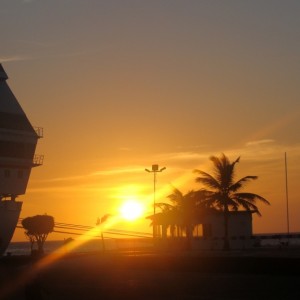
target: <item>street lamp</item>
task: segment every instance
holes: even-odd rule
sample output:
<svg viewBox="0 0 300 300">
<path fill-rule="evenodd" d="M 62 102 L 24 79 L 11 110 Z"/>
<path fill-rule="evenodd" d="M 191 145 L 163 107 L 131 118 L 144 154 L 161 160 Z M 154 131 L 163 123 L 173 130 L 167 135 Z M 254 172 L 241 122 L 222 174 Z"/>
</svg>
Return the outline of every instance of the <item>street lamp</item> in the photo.
<svg viewBox="0 0 300 300">
<path fill-rule="evenodd" d="M 146 172 L 153 173 L 154 177 L 154 182 L 153 180 L 154 185 L 153 196 L 153 238 L 157 237 L 156 236 L 154 220 L 156 211 L 155 202 L 156 204 L 156 176 L 158 172 L 161 172 L 165 170 L 166 168 L 167 167 L 159 168 L 159 165 L 156 164 L 152 165 L 152 170 L 146 169 L 145 170 Z"/>
</svg>

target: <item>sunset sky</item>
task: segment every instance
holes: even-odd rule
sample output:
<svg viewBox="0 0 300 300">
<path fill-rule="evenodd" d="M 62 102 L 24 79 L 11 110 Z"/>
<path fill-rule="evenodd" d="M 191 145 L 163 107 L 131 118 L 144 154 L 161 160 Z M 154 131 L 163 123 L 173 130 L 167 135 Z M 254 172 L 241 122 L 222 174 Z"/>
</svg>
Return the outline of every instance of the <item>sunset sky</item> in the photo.
<svg viewBox="0 0 300 300">
<path fill-rule="evenodd" d="M 300 59 L 300 0 L 238 1 L 120 0 L 113 1 L 81 0 L 2 0 L 0 9 L 1 39 L 0 60 L 9 77 L 8 83 L 33 125 L 44 127 L 44 138 L 39 141 L 37 153 L 45 155 L 44 166 L 33 169 L 26 195 L 18 197 L 24 202 L 21 217 L 47 213 L 60 222 L 94 226 L 97 218 L 109 213 L 114 215 L 125 200 L 136 199 L 146 205 L 148 215 L 152 212 L 153 175 L 144 171 L 155 163 L 167 169 L 157 176 L 157 201 L 165 201 L 173 185 L 185 192 L 202 187 L 195 183 L 193 170 L 198 168 L 210 172 L 209 156 L 224 153 L 232 160 L 242 156 L 237 168 L 237 178 L 248 175 L 256 175 L 260 178 L 247 186 L 247 191 L 259 194 L 271 202 L 271 206 L 259 205 L 263 217 L 254 217 L 254 233 L 286 232 L 286 211 L 284 153 L 288 159 L 288 184 L 291 231 L 300 231 L 300 194 L 299 190 L 300 162 Z M 151 232 L 150 222 L 144 219 L 131 225 L 127 222 L 114 224 L 114 228 Z M 14 241 L 24 237 L 23 230 L 16 230 Z M 61 239 L 69 236 L 52 236 Z"/>
</svg>

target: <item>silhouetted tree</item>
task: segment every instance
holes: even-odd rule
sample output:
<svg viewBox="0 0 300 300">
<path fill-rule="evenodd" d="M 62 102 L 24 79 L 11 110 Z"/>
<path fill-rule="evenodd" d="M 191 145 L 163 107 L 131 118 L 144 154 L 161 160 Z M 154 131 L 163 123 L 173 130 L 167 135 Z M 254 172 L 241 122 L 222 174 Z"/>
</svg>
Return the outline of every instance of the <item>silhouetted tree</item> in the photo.
<svg viewBox="0 0 300 300">
<path fill-rule="evenodd" d="M 52 232 L 54 228 L 54 219 L 52 216 L 46 215 L 37 215 L 32 217 L 28 217 L 22 220 L 22 225 L 25 230 L 25 233 L 27 237 L 28 237 L 31 244 L 31 251 L 33 250 L 33 246 L 35 242 L 37 243 L 38 251 L 39 255 L 44 253 L 44 244 L 48 236 L 48 234 Z"/>
<path fill-rule="evenodd" d="M 230 250 L 228 227 L 228 219 L 231 210 L 236 211 L 241 207 L 246 210 L 250 211 L 250 210 L 254 211 L 259 215 L 261 215 L 256 205 L 256 200 L 259 200 L 264 203 L 269 205 L 270 203 L 264 198 L 256 194 L 238 192 L 244 185 L 246 183 L 252 180 L 256 180 L 258 176 L 247 176 L 242 178 L 235 182 L 234 180 L 235 170 L 235 165 L 240 161 L 240 157 L 231 163 L 223 153 L 220 158 L 213 156 L 209 157 L 213 164 L 213 176 L 201 170 L 195 170 L 200 176 L 196 178 L 196 182 L 201 183 L 207 187 L 199 191 L 205 194 L 205 198 L 202 200 L 208 207 L 212 207 L 222 211 L 224 215 L 224 250 Z"/>
<path fill-rule="evenodd" d="M 180 236 L 181 231 L 185 231 L 189 244 L 193 235 L 193 231 L 195 226 L 200 223 L 203 215 L 207 210 L 205 207 L 205 203 L 201 201 L 202 195 L 200 192 L 190 191 L 184 195 L 178 188 L 174 188 L 172 193 L 167 197 L 172 204 L 162 202 L 155 205 L 162 210 L 160 218 L 164 225 L 170 228 L 171 236 L 175 236 L 175 230 L 177 230 L 177 236 Z"/>
<path fill-rule="evenodd" d="M 184 194 L 179 190 L 176 188 L 174 188 L 173 193 L 168 196 L 168 197 L 175 207 L 178 212 L 179 222 L 179 226 L 183 229 L 185 230 L 188 241 L 192 236 L 192 232 L 195 225 L 195 213 L 197 209 L 197 205 L 195 196 L 194 191 L 189 191 L 188 193 Z"/>
<path fill-rule="evenodd" d="M 156 203 L 155 206 L 161 209 L 161 213 L 157 213 L 153 216 L 152 216 L 148 218 L 152 220 L 151 226 L 153 226 L 153 219 L 155 219 L 155 223 L 157 224 L 161 224 L 163 228 L 162 232 L 162 236 L 165 237 L 167 236 L 167 229 L 170 228 L 170 233 L 172 238 L 173 236 L 174 238 L 176 229 L 177 229 L 177 234 L 178 236 L 179 225 L 178 208 L 168 203 L 164 203 L 163 202 L 159 203 Z"/>
</svg>

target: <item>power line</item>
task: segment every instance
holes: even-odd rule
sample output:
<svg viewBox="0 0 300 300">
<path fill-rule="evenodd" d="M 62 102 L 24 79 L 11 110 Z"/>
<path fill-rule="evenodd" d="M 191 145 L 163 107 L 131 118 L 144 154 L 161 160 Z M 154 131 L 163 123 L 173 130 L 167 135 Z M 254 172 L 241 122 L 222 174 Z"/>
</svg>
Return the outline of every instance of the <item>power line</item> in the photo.
<svg viewBox="0 0 300 300">
<path fill-rule="evenodd" d="M 79 235 L 83 235 L 92 236 L 97 238 L 101 238 L 101 236 L 99 236 L 89 235 L 88 232 L 92 230 L 98 228 L 96 227 L 88 226 L 84 225 L 72 224 L 59 222 L 55 222 L 53 232 L 58 233 L 64 234 Z M 138 237 L 145 238 L 149 238 L 153 236 L 149 233 L 134 231 L 130 231 L 115 229 L 109 229 L 111 230 L 103 231 L 103 233 L 108 234 L 123 236 Z M 18 223 L 20 224 L 15 227 L 18 228 L 24 229 L 22 225 L 21 224 L 22 218 L 20 218 Z M 75 232 L 73 232 L 73 230 L 82 231 L 83 231 L 83 233 Z M 58 228 L 62 230 L 57 230 L 54 228 Z M 67 230 L 65 231 L 61 231 L 63 230 Z M 72 230 L 72 231 L 68 231 L 68 230 Z"/>
</svg>

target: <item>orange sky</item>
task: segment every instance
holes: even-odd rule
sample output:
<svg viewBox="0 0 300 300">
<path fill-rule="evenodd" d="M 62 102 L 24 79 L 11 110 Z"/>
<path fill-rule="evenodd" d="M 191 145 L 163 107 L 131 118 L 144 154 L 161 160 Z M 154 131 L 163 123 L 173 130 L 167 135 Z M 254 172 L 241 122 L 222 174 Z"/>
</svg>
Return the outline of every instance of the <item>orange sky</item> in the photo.
<svg viewBox="0 0 300 300">
<path fill-rule="evenodd" d="M 123 200 L 134 196 L 144 203 L 152 203 L 153 177 L 143 170 L 156 163 L 167 169 L 157 177 L 158 201 L 164 201 L 171 190 L 170 182 L 184 192 L 201 187 L 194 183 L 193 169 L 210 170 L 209 156 L 224 152 L 231 160 L 241 156 L 237 178 L 247 175 L 257 175 L 260 179 L 247 186 L 247 190 L 262 195 L 272 203 L 271 207 L 260 206 L 263 218 L 254 217 L 254 232 L 284 232 L 286 228 L 284 154 L 288 153 L 290 217 L 290 231 L 300 231 L 298 178 L 300 173 L 299 102 L 300 5 L 298 1 L 208 1 L 81 1 L 77 0 L 43 1 L 5 1 L 0 10 L 2 28 L 6 28 L 1 39 L 0 59 L 9 77 L 8 83 L 34 126 L 43 126 L 45 137 L 39 141 L 37 153 L 45 155 L 44 166 L 33 169 L 26 195 L 18 198 L 24 202 L 21 217 L 46 213 L 54 216 L 57 222 L 61 222 L 93 226 L 97 218 L 107 213 L 115 213 Z M 132 230 L 152 232 L 148 222 L 144 220 L 134 225 L 115 224 L 114 228 L 128 228 Z M 17 229 L 14 240 L 23 239 L 23 231 Z M 61 239 L 69 236 L 51 236 Z"/>
</svg>

